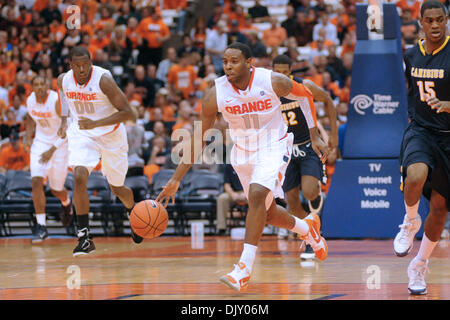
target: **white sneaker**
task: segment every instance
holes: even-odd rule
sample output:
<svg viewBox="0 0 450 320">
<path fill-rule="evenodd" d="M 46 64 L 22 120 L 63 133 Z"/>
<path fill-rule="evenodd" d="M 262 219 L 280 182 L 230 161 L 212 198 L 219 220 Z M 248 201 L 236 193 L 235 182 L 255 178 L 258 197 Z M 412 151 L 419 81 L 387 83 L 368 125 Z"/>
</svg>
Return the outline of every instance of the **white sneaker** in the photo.
<svg viewBox="0 0 450 320">
<path fill-rule="evenodd" d="M 416 218 L 410 220 L 406 214 L 403 221 L 403 224 L 399 225 L 400 231 L 396 236 L 393 243 L 394 247 L 394 251 L 397 256 L 402 257 L 407 255 L 412 250 L 414 238 L 416 234 L 419 230 L 421 226 L 421 218 L 419 214 Z"/>
<path fill-rule="evenodd" d="M 278 228 L 277 238 L 280 239 L 287 239 L 289 235 L 288 230 L 283 228 Z"/>
<path fill-rule="evenodd" d="M 246 266 L 243 262 L 240 262 L 236 265 L 234 265 L 234 270 L 226 275 L 221 277 L 220 280 L 222 282 L 231 288 L 239 292 L 243 292 L 246 291 L 250 278 L 250 274 Z"/>
<path fill-rule="evenodd" d="M 428 264 L 429 260 L 424 261 L 415 257 L 410 263 L 408 267 L 407 272 L 409 279 L 408 290 L 411 295 L 422 295 L 427 294 L 427 286 L 425 280 L 425 274 L 428 270 Z"/>
</svg>

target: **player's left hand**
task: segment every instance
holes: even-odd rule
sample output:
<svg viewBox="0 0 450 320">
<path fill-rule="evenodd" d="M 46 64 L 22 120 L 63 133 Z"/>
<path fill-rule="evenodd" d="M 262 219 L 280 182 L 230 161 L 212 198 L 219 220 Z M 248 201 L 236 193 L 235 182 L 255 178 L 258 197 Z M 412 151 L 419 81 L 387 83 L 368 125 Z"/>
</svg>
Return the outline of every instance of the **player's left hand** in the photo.
<svg viewBox="0 0 450 320">
<path fill-rule="evenodd" d="M 446 112 L 450 113 L 450 101 L 441 101 L 435 97 L 428 97 L 426 100 L 427 104 L 434 110 L 436 110 L 437 113 Z"/>
<path fill-rule="evenodd" d="M 320 159 L 322 163 L 325 163 L 327 159 L 328 153 L 328 148 L 324 141 L 319 137 L 315 138 L 312 138 L 311 141 L 311 145 L 313 149 Z"/>
<path fill-rule="evenodd" d="M 80 119 L 78 122 L 79 128 L 82 130 L 88 130 L 96 128 L 96 123 L 95 121 L 84 117 L 80 117 Z"/>
<path fill-rule="evenodd" d="M 51 148 L 42 154 L 40 159 L 39 162 L 43 164 L 47 163 L 51 158 L 52 157 L 54 152 L 56 149 L 53 145 Z"/>
</svg>

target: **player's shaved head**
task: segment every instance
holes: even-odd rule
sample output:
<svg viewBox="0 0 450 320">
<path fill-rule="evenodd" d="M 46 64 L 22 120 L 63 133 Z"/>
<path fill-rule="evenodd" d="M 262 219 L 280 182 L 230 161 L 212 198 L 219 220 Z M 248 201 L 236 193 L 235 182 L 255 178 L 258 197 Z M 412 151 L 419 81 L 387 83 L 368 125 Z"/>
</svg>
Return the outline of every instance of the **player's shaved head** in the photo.
<svg viewBox="0 0 450 320">
<path fill-rule="evenodd" d="M 90 61 L 91 57 L 90 53 L 86 47 L 80 46 L 76 46 L 71 49 L 69 53 L 69 60 L 72 61 L 73 59 L 73 57 L 78 57 L 87 56 Z"/>
</svg>

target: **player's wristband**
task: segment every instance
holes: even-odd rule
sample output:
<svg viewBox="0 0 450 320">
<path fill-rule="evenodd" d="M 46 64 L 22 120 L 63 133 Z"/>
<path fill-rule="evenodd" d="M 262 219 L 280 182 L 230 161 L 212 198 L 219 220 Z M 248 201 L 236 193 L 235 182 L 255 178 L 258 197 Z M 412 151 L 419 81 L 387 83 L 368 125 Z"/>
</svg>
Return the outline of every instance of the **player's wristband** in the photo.
<svg viewBox="0 0 450 320">
<path fill-rule="evenodd" d="M 61 145 L 67 141 L 67 138 L 61 139 L 63 138 L 58 138 L 53 145 L 58 149 Z"/>
<path fill-rule="evenodd" d="M 315 108 L 314 103 L 313 96 L 310 90 L 304 85 L 292 80 L 293 87 L 290 93 L 286 98 L 292 100 L 297 100 L 304 115 L 309 129 L 313 128 L 317 126 L 317 120 Z"/>
<path fill-rule="evenodd" d="M 60 104 L 60 108 L 61 116 L 63 117 L 67 117 L 69 114 L 69 106 L 67 101 L 62 90 L 60 88 L 58 91 L 58 96 Z"/>
</svg>

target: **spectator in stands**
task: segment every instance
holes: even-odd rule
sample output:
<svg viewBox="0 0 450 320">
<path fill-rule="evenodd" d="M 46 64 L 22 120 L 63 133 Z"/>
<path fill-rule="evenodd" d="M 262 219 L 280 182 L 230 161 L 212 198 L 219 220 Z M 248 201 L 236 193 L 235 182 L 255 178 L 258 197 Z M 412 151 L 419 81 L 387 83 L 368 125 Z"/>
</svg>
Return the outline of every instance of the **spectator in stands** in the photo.
<svg viewBox="0 0 450 320">
<path fill-rule="evenodd" d="M 19 95 L 15 95 L 13 99 L 11 109 L 14 113 L 15 119 L 17 122 L 23 122 L 27 113 L 27 109 L 25 105 L 22 104 L 21 98 Z"/>
<path fill-rule="evenodd" d="M 166 57 L 166 59 L 162 60 L 159 65 L 156 74 L 156 78 L 164 82 L 164 85 L 167 85 L 167 77 L 170 69 L 175 63 L 176 65 L 177 57 L 177 53 L 175 47 L 171 46 L 167 48 Z"/>
<path fill-rule="evenodd" d="M 195 112 L 192 107 L 187 100 L 183 100 L 180 104 L 178 114 L 178 118 L 175 124 L 172 129 L 172 131 L 183 128 L 186 124 L 193 124 L 192 121 L 191 115 L 196 113 Z"/>
<path fill-rule="evenodd" d="M 148 78 L 146 74 L 146 71 L 143 65 L 139 65 L 135 68 L 134 77 L 135 91 L 142 95 L 143 101 L 144 106 L 153 106 L 154 102 L 155 94 L 155 89 L 153 81 Z"/>
<path fill-rule="evenodd" d="M 337 36 L 337 30 L 336 26 L 332 24 L 329 20 L 329 16 L 326 12 L 322 12 L 322 14 L 320 18 L 320 22 L 314 26 L 313 33 L 313 40 L 317 41 L 320 37 L 319 32 L 322 28 L 325 29 L 325 37 L 326 39 L 331 41 L 337 45 L 339 44 L 339 42 Z"/>
<path fill-rule="evenodd" d="M 194 45 L 198 50 L 203 57 L 204 54 L 206 37 L 207 31 L 206 22 L 204 18 L 200 16 L 196 18 L 194 28 L 191 29 L 190 35 L 193 40 Z"/>
<path fill-rule="evenodd" d="M 347 122 L 348 104 L 344 102 L 339 102 L 336 107 L 337 117 L 339 124 L 339 125 L 343 124 Z"/>
<path fill-rule="evenodd" d="M 108 70 L 112 73 L 113 63 L 110 61 L 108 53 L 104 50 L 99 48 L 95 52 L 93 60 L 93 64 L 101 67 Z"/>
<path fill-rule="evenodd" d="M 129 149 L 128 150 L 128 171 L 127 176 L 139 176 L 144 174 L 144 167 L 143 150 L 148 147 L 145 138 L 145 131 L 143 127 L 133 122 L 128 121 L 125 125 L 127 132 L 127 137 Z"/>
<path fill-rule="evenodd" d="M 231 164 L 225 164 L 224 177 L 224 193 L 220 194 L 217 200 L 217 220 L 216 225 L 217 233 L 221 235 L 225 234 L 227 226 L 226 223 L 227 217 L 230 212 L 231 208 L 234 204 L 238 204 L 245 205 L 247 201 L 246 197 L 239 179 Z"/>
<path fill-rule="evenodd" d="M 248 40 L 246 36 L 242 33 L 239 30 L 239 23 L 237 20 L 233 20 L 231 24 L 231 28 L 229 33 L 228 34 L 228 45 L 229 45 L 234 42 L 240 42 L 246 44 L 248 44 Z"/>
<path fill-rule="evenodd" d="M 252 51 L 253 55 L 253 57 L 257 58 L 261 58 L 262 57 L 267 56 L 267 49 L 263 42 L 259 39 L 258 34 L 256 31 L 250 31 L 247 36 L 248 40 L 248 44 Z"/>
<path fill-rule="evenodd" d="M 406 8 L 402 10 L 401 19 L 401 28 L 402 36 L 406 43 L 409 44 L 414 44 L 414 43 L 418 36 L 419 30 L 420 32 L 420 26 L 417 20 L 412 19 L 412 13 L 410 8 Z"/>
<path fill-rule="evenodd" d="M 147 164 L 144 168 L 144 173 L 148 178 L 151 183 L 152 176 L 156 173 L 162 168 L 170 168 L 173 166 L 171 160 L 171 154 L 170 145 L 166 145 L 166 140 L 160 136 L 156 136 L 152 141 L 152 147 L 151 145 L 152 151 L 149 160 Z"/>
<path fill-rule="evenodd" d="M 333 100 L 335 100 L 339 98 L 341 91 L 338 83 L 333 81 L 329 72 L 326 71 L 322 73 L 322 85 L 323 89 L 327 91 L 330 95 Z"/>
<path fill-rule="evenodd" d="M 337 46 L 333 45 L 328 47 L 328 54 L 327 58 L 328 62 L 327 65 L 327 69 L 330 73 L 333 81 L 338 81 L 341 87 L 343 86 L 344 80 L 347 74 L 347 71 L 346 71 L 341 59 L 336 55 L 336 47 Z"/>
<path fill-rule="evenodd" d="M 302 11 L 296 13 L 296 22 L 294 30 L 294 35 L 296 38 L 297 42 L 299 46 L 305 46 L 313 40 L 312 34 L 313 36 L 314 23 L 313 21 L 309 21 L 308 22 L 306 13 Z"/>
<path fill-rule="evenodd" d="M 402 13 L 405 9 L 409 9 L 411 12 L 411 18 L 415 20 L 419 19 L 420 13 L 421 1 L 409 0 L 400 0 L 395 2 L 396 6 L 403 10 L 402 11 Z"/>
<path fill-rule="evenodd" d="M 179 36 L 183 35 L 186 18 L 188 12 L 187 9 L 187 0 L 164 0 L 164 9 L 176 10 L 176 15 L 178 18 L 177 33 Z"/>
<path fill-rule="evenodd" d="M 353 61 L 353 53 L 349 52 L 342 56 L 342 60 L 345 72 L 345 79 L 344 79 L 345 81 L 347 77 L 351 76 Z"/>
<path fill-rule="evenodd" d="M 14 82 L 15 77 L 16 75 L 17 65 L 13 62 L 12 61 L 8 54 L 4 52 L 0 52 L 0 86 L 5 87 L 10 87 Z"/>
<path fill-rule="evenodd" d="M 177 51 L 177 55 L 180 56 L 185 52 L 189 53 L 189 54 L 193 52 L 199 52 L 199 51 L 193 44 L 192 38 L 191 38 L 189 34 L 184 34 L 182 38 L 182 44 Z"/>
<path fill-rule="evenodd" d="M 131 17 L 137 18 L 137 14 L 135 13 L 131 3 L 129 2 L 131 1 L 124 1 L 120 9 L 119 10 L 119 16 L 117 19 L 117 25 L 123 25 L 127 26 L 130 18 L 133 18 Z"/>
<path fill-rule="evenodd" d="M 136 17 L 130 17 L 128 21 L 126 32 L 126 36 L 127 40 L 131 43 L 131 49 L 136 49 L 141 46 L 142 46 L 143 42 L 143 40 L 137 28 L 138 28 L 138 21 Z"/>
<path fill-rule="evenodd" d="M 196 89 L 196 86 L 195 82 L 197 78 L 197 74 L 194 69 L 192 65 L 189 64 L 189 53 L 183 52 L 179 58 L 179 62 L 170 68 L 169 73 L 167 78 L 168 82 L 169 89 L 173 95 L 173 93 L 178 90 L 181 90 L 185 99 L 187 99 L 190 93 L 194 93 Z"/>
<path fill-rule="evenodd" d="M 223 11 L 223 7 L 221 3 L 217 2 L 214 5 L 213 12 L 212 14 L 209 18 L 206 25 L 208 29 L 214 29 L 221 18 L 222 16 Z"/>
<path fill-rule="evenodd" d="M 289 4 L 286 8 L 286 20 L 284 20 L 281 24 L 282 27 L 286 30 L 287 36 L 288 38 L 294 36 L 295 36 L 296 18 L 295 10 L 293 6 Z"/>
<path fill-rule="evenodd" d="M 268 8 L 260 3 L 260 0 L 255 0 L 254 2 L 254 6 L 249 8 L 248 10 L 248 14 L 252 17 L 254 23 L 269 22 L 270 20 L 270 16 L 268 10 Z"/>
<path fill-rule="evenodd" d="M 276 47 L 283 46 L 287 38 L 287 34 L 285 29 L 279 25 L 278 21 L 276 17 L 271 17 L 273 18 L 270 18 L 271 27 L 263 32 L 263 35 L 262 40 L 266 47 Z"/>
<path fill-rule="evenodd" d="M 205 43 L 205 50 L 211 57 L 213 63 L 218 74 L 223 74 L 223 64 L 222 60 L 224 52 L 227 46 L 228 40 L 228 36 L 227 34 L 228 30 L 226 22 L 221 19 L 217 24 L 216 29 L 208 32 Z"/>
<path fill-rule="evenodd" d="M 348 53 L 353 53 L 356 43 L 356 36 L 355 32 L 348 32 L 350 33 L 346 33 L 343 40 L 342 45 L 341 57 L 342 57 Z"/>
<path fill-rule="evenodd" d="M 9 137 L 10 133 L 14 131 L 19 132 L 21 126 L 21 122 L 17 122 L 16 117 L 12 108 L 8 108 L 10 109 L 6 109 L 3 116 L 4 118 L 0 126 L 0 128 L 2 139 Z"/>
<path fill-rule="evenodd" d="M 10 144 L 2 148 L 0 152 L 0 172 L 5 173 L 9 170 L 19 170 L 28 171 L 30 162 L 29 153 L 25 151 L 23 143 L 19 140 L 19 136 L 16 131 L 12 131 L 9 136 Z"/>
<path fill-rule="evenodd" d="M 138 25 L 137 29 L 144 42 L 140 49 L 138 59 L 138 63 L 144 65 L 151 63 L 158 66 L 163 57 L 163 43 L 170 38 L 170 31 L 168 27 L 164 22 L 155 7 L 149 7 L 150 16 L 142 19 Z"/>
<path fill-rule="evenodd" d="M 156 70 L 157 72 L 156 66 L 152 64 L 148 64 L 147 67 L 147 76 L 149 80 L 153 83 L 155 93 L 165 86 L 165 83 L 157 78 L 156 75 Z M 154 105 L 154 102 L 153 104 L 150 105 Z"/>
<path fill-rule="evenodd" d="M 167 89 L 165 88 L 160 88 L 156 95 L 155 102 L 155 111 L 157 107 L 158 108 L 163 111 L 162 112 L 163 116 L 162 118 L 164 122 L 171 122 L 175 121 L 176 106 L 169 102 L 168 97 L 169 93 Z"/>
<path fill-rule="evenodd" d="M 253 31 L 258 32 L 259 32 L 259 30 L 253 23 L 251 16 L 247 14 L 245 17 L 244 22 L 244 24 L 240 29 L 241 32 L 248 37 L 248 34 Z"/>
<path fill-rule="evenodd" d="M 58 8 L 58 4 L 56 0 L 49 0 L 45 9 L 42 10 L 40 14 L 44 19 L 46 24 L 50 24 L 55 18 L 61 21 L 62 17 L 61 13 Z"/>
</svg>

